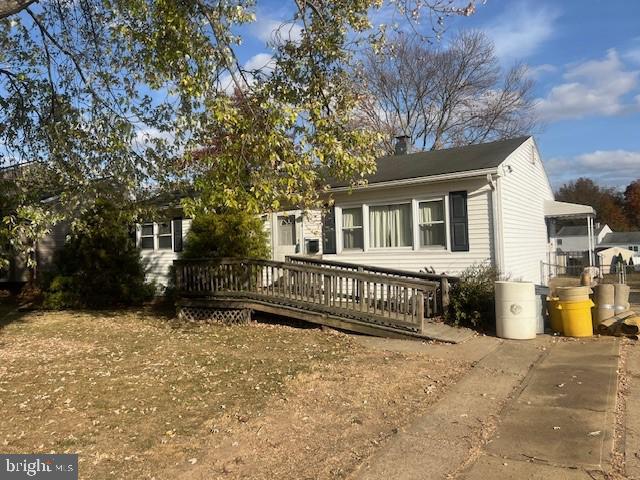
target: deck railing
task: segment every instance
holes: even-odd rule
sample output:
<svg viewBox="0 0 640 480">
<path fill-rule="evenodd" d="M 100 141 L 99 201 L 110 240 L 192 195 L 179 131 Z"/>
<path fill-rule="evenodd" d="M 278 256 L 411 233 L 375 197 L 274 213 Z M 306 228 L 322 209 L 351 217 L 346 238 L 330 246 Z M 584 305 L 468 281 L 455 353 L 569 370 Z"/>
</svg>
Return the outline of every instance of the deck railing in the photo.
<svg viewBox="0 0 640 480">
<path fill-rule="evenodd" d="M 302 265 L 293 263 L 241 258 L 217 258 L 211 259 L 178 260 L 174 262 L 178 295 L 186 298 L 235 299 L 244 298 L 301 308 L 365 322 L 393 327 L 421 333 L 423 320 L 433 315 L 435 308 L 435 292 L 439 285 L 433 282 L 410 280 L 387 275 L 335 269 L 326 266 Z"/>
<path fill-rule="evenodd" d="M 450 300 L 449 294 L 451 285 L 459 281 L 458 277 L 448 275 L 444 275 L 422 272 L 413 272 L 404 270 L 372 266 L 310 257 L 296 256 L 288 256 L 284 259 L 289 263 L 300 265 L 323 266 L 345 271 L 350 271 L 375 274 L 380 274 L 401 279 L 416 281 L 421 281 L 431 283 L 436 282 L 438 286 L 434 292 L 433 307 L 429 316 L 442 316 L 449 306 Z"/>
</svg>

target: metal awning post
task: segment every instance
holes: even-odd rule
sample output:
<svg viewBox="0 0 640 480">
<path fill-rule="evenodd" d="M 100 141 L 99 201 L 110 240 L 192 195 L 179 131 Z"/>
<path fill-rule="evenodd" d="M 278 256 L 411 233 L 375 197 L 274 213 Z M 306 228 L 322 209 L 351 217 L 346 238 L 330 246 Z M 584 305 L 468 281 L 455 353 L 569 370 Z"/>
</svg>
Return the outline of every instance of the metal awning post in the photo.
<svg viewBox="0 0 640 480">
<path fill-rule="evenodd" d="M 587 218 L 588 238 L 589 267 L 594 266 L 594 244 L 593 231 L 594 233 L 593 226 L 593 218 L 590 214 Z"/>
</svg>

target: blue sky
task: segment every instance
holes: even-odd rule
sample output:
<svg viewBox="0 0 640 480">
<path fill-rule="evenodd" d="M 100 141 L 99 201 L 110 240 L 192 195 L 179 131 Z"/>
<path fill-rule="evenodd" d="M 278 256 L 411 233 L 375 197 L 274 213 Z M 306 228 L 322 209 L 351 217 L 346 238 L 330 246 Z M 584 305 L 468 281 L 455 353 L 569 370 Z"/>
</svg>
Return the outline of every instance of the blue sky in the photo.
<svg viewBox="0 0 640 480">
<path fill-rule="evenodd" d="M 640 1 L 607 0 L 520 1 L 506 0 L 488 0 L 472 18 L 457 19 L 450 23 L 451 28 L 477 28 L 485 31 L 496 44 L 496 51 L 505 64 L 519 60 L 529 65 L 535 77 L 538 109 L 543 125 L 536 138 L 552 182 L 556 185 L 581 175 L 589 176 L 602 183 L 614 186 L 623 186 L 640 176 Z"/>
<path fill-rule="evenodd" d="M 483 5 L 480 0 L 476 13 L 470 17 L 449 19 L 446 24 L 450 33 L 464 28 L 483 30 L 495 43 L 497 53 L 503 65 L 508 66 L 517 61 L 527 64 L 536 81 L 535 94 L 538 102 L 537 111 L 543 125 L 535 135 L 553 185 L 557 186 L 573 178 L 588 176 L 606 185 L 621 187 L 640 176 L 640 0 L 562 0 L 488 0 Z M 270 59 L 269 49 L 265 44 L 274 29 L 290 16 L 292 2 L 258 1 L 257 22 L 246 28 L 241 53 L 244 61 L 258 68 Z"/>
</svg>

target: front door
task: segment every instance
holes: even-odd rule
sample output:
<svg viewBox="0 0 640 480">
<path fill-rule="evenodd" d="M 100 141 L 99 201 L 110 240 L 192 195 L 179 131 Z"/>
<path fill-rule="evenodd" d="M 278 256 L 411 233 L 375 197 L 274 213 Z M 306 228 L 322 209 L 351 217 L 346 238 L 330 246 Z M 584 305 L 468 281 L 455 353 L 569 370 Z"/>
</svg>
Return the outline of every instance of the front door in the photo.
<svg viewBox="0 0 640 480">
<path fill-rule="evenodd" d="M 273 259 L 277 261 L 284 261 L 286 256 L 290 255 L 294 255 L 299 252 L 300 238 L 300 215 L 287 212 L 274 215 L 274 224 L 272 229 L 273 235 Z"/>
</svg>

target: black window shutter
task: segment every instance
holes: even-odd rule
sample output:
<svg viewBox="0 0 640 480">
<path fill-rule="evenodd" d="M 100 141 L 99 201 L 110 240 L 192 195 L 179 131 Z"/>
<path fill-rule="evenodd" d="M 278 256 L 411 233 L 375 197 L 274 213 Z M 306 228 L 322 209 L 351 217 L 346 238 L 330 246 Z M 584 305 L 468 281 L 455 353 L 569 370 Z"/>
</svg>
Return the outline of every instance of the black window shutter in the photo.
<svg viewBox="0 0 640 480">
<path fill-rule="evenodd" d="M 183 249 L 182 218 L 175 218 L 173 222 L 174 252 L 181 252 Z"/>
<path fill-rule="evenodd" d="M 330 254 L 336 254 L 336 239 L 335 216 L 335 207 L 331 207 L 324 211 L 322 217 L 322 231 L 323 249 L 323 253 Z"/>
<path fill-rule="evenodd" d="M 449 196 L 451 243 L 451 251 L 469 251 L 468 219 L 467 202 L 467 191 L 450 192 Z"/>
<path fill-rule="evenodd" d="M 130 239 L 132 247 L 137 248 L 137 224 L 133 224 L 128 226 L 129 239 Z"/>
</svg>

